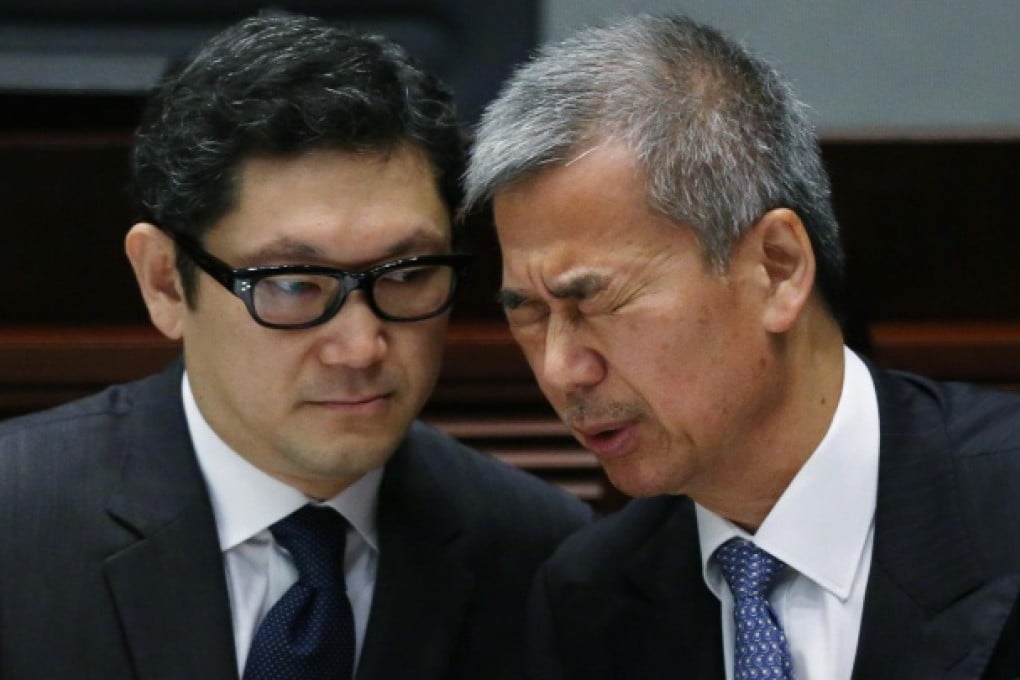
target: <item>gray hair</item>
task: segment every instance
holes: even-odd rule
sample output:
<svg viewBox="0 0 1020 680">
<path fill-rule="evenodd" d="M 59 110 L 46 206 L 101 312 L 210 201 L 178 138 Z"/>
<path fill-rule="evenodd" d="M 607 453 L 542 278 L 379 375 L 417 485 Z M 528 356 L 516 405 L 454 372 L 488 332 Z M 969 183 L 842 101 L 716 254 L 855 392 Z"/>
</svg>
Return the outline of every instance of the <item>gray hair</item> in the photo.
<svg viewBox="0 0 1020 680">
<path fill-rule="evenodd" d="M 836 312 L 845 261 L 816 135 L 802 104 L 773 68 L 715 30 L 684 17 L 640 15 L 605 27 L 587 28 L 559 43 L 545 47 L 528 63 L 518 69 L 483 115 L 466 175 L 466 210 L 488 202 L 501 187 L 569 159 L 603 141 L 617 140 L 632 148 L 648 179 L 648 199 L 653 208 L 696 231 L 705 259 L 719 271 L 725 271 L 735 242 L 767 211 L 782 206 L 795 211 L 804 221 L 818 261 L 818 284 L 829 307 Z"/>
</svg>

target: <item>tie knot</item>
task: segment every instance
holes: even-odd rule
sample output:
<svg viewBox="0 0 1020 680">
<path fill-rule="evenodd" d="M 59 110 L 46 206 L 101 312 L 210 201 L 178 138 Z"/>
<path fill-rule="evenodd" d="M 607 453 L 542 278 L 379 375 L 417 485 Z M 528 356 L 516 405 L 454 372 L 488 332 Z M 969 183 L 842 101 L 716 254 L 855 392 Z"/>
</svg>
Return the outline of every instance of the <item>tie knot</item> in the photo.
<svg viewBox="0 0 1020 680">
<path fill-rule="evenodd" d="M 777 575 L 786 565 L 775 557 L 745 539 L 732 538 L 715 551 L 715 558 L 736 600 L 751 597 L 764 598 Z"/>
<path fill-rule="evenodd" d="M 291 555 L 299 574 L 299 581 L 317 588 L 338 587 L 341 591 L 345 589 L 343 569 L 347 522 L 338 512 L 328 507 L 306 505 L 274 524 L 270 529 L 274 537 Z"/>
</svg>

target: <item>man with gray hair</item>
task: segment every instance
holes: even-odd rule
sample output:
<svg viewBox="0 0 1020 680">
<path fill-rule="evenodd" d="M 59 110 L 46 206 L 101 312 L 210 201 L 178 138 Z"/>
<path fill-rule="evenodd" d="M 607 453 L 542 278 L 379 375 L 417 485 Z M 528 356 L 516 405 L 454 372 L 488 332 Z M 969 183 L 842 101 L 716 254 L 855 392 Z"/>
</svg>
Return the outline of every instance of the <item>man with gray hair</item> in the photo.
<svg viewBox="0 0 1020 680">
<path fill-rule="evenodd" d="M 839 320 L 843 256 L 817 139 L 802 105 L 774 69 L 713 29 L 679 17 L 640 16 L 607 27 L 587 29 L 545 50 L 518 71 L 483 117 L 467 176 L 468 210 L 491 204 L 504 260 L 501 304 L 545 395 L 580 442 L 597 456 L 615 487 L 640 500 L 569 539 L 537 576 L 532 598 L 532 666 L 537 677 L 605 678 L 702 677 L 750 678 L 1015 677 L 1020 670 L 1020 623 L 1015 605 L 1020 584 L 1020 536 L 1010 528 L 1020 508 L 1015 481 L 1020 473 L 1020 397 L 879 370 L 845 347 Z"/>
</svg>

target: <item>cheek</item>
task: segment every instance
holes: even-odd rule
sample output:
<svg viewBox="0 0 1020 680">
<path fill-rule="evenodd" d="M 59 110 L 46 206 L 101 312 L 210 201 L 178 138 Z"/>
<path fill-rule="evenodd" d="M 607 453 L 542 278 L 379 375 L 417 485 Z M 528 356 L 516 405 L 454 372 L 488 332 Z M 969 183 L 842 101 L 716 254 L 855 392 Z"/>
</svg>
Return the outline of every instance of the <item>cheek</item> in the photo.
<svg viewBox="0 0 1020 680">
<path fill-rule="evenodd" d="M 613 340 L 615 350 L 612 364 L 618 376 L 647 403 L 667 427 L 672 423 L 696 424 L 700 420 L 711 420 L 730 409 L 730 399 L 746 376 L 732 373 L 742 363 L 744 350 L 735 341 L 733 330 L 703 308 L 695 316 L 685 319 L 678 313 L 649 316 L 639 322 L 621 320 L 620 333 Z"/>
<path fill-rule="evenodd" d="M 412 383 L 420 380 L 432 383 L 438 375 L 442 360 L 445 343 L 447 322 L 444 318 L 407 324 L 407 328 L 397 328 L 390 338 L 392 359 L 400 363 L 403 370 L 413 376 Z"/>
<path fill-rule="evenodd" d="M 203 280 L 201 285 L 196 291 L 194 306 L 187 315 L 186 324 L 193 340 L 205 344 L 227 356 L 237 352 L 244 352 L 249 344 L 257 343 L 265 330 L 252 319 L 243 303 L 217 284 Z"/>
<path fill-rule="evenodd" d="M 226 372 L 235 373 L 233 366 L 250 360 L 252 338 L 248 337 L 254 334 L 250 328 L 245 333 L 244 320 L 237 315 L 229 300 L 225 300 L 207 287 L 198 289 L 195 306 L 185 315 L 183 337 L 185 352 L 189 359 L 189 370 L 195 367 L 191 364 L 200 364 L 210 368 L 215 365 Z"/>
<path fill-rule="evenodd" d="M 185 336 L 185 345 L 192 358 L 219 375 L 224 383 L 246 401 L 253 402 L 248 408 L 255 408 L 258 403 L 269 404 L 293 392 L 294 385 L 308 354 L 308 345 L 301 336 L 302 331 L 280 331 L 259 326 L 249 315 L 241 302 L 229 296 L 225 301 L 208 294 L 195 311 L 189 335 Z M 260 395 L 258 399 L 250 399 L 255 394 Z"/>
<path fill-rule="evenodd" d="M 749 343 L 718 352 L 706 351 L 699 361 L 686 361 L 674 366 L 659 364 L 659 370 L 650 378 L 657 381 L 658 402 L 653 401 L 652 406 L 664 427 L 675 436 L 690 440 L 702 447 L 716 447 L 741 436 L 761 416 L 762 410 L 772 398 L 769 380 L 769 358 L 764 349 Z"/>
<path fill-rule="evenodd" d="M 524 356 L 537 380 L 541 382 L 544 348 L 544 329 L 535 324 L 528 326 L 510 326 L 511 335 L 514 341 Z"/>
</svg>

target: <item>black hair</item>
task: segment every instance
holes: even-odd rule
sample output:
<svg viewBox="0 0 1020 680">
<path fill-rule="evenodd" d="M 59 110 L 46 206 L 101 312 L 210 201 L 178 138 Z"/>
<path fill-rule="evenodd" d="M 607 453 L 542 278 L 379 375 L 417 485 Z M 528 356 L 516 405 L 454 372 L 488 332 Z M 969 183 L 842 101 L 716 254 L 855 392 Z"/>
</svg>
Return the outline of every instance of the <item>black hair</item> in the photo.
<svg viewBox="0 0 1020 680">
<path fill-rule="evenodd" d="M 284 157 L 320 149 L 386 154 L 407 143 L 423 151 L 434 171 L 439 192 L 451 213 L 461 201 L 460 177 L 464 169 L 466 145 L 449 89 L 415 63 L 403 48 L 386 38 L 341 29 L 317 18 L 273 11 L 248 18 L 225 29 L 198 48 L 190 60 L 166 74 L 150 98 L 136 133 L 132 162 L 132 186 L 141 219 L 200 241 L 205 232 L 235 205 L 240 165 L 251 157 Z M 194 267 L 178 252 L 178 262 L 189 303 L 193 295 Z"/>
</svg>

